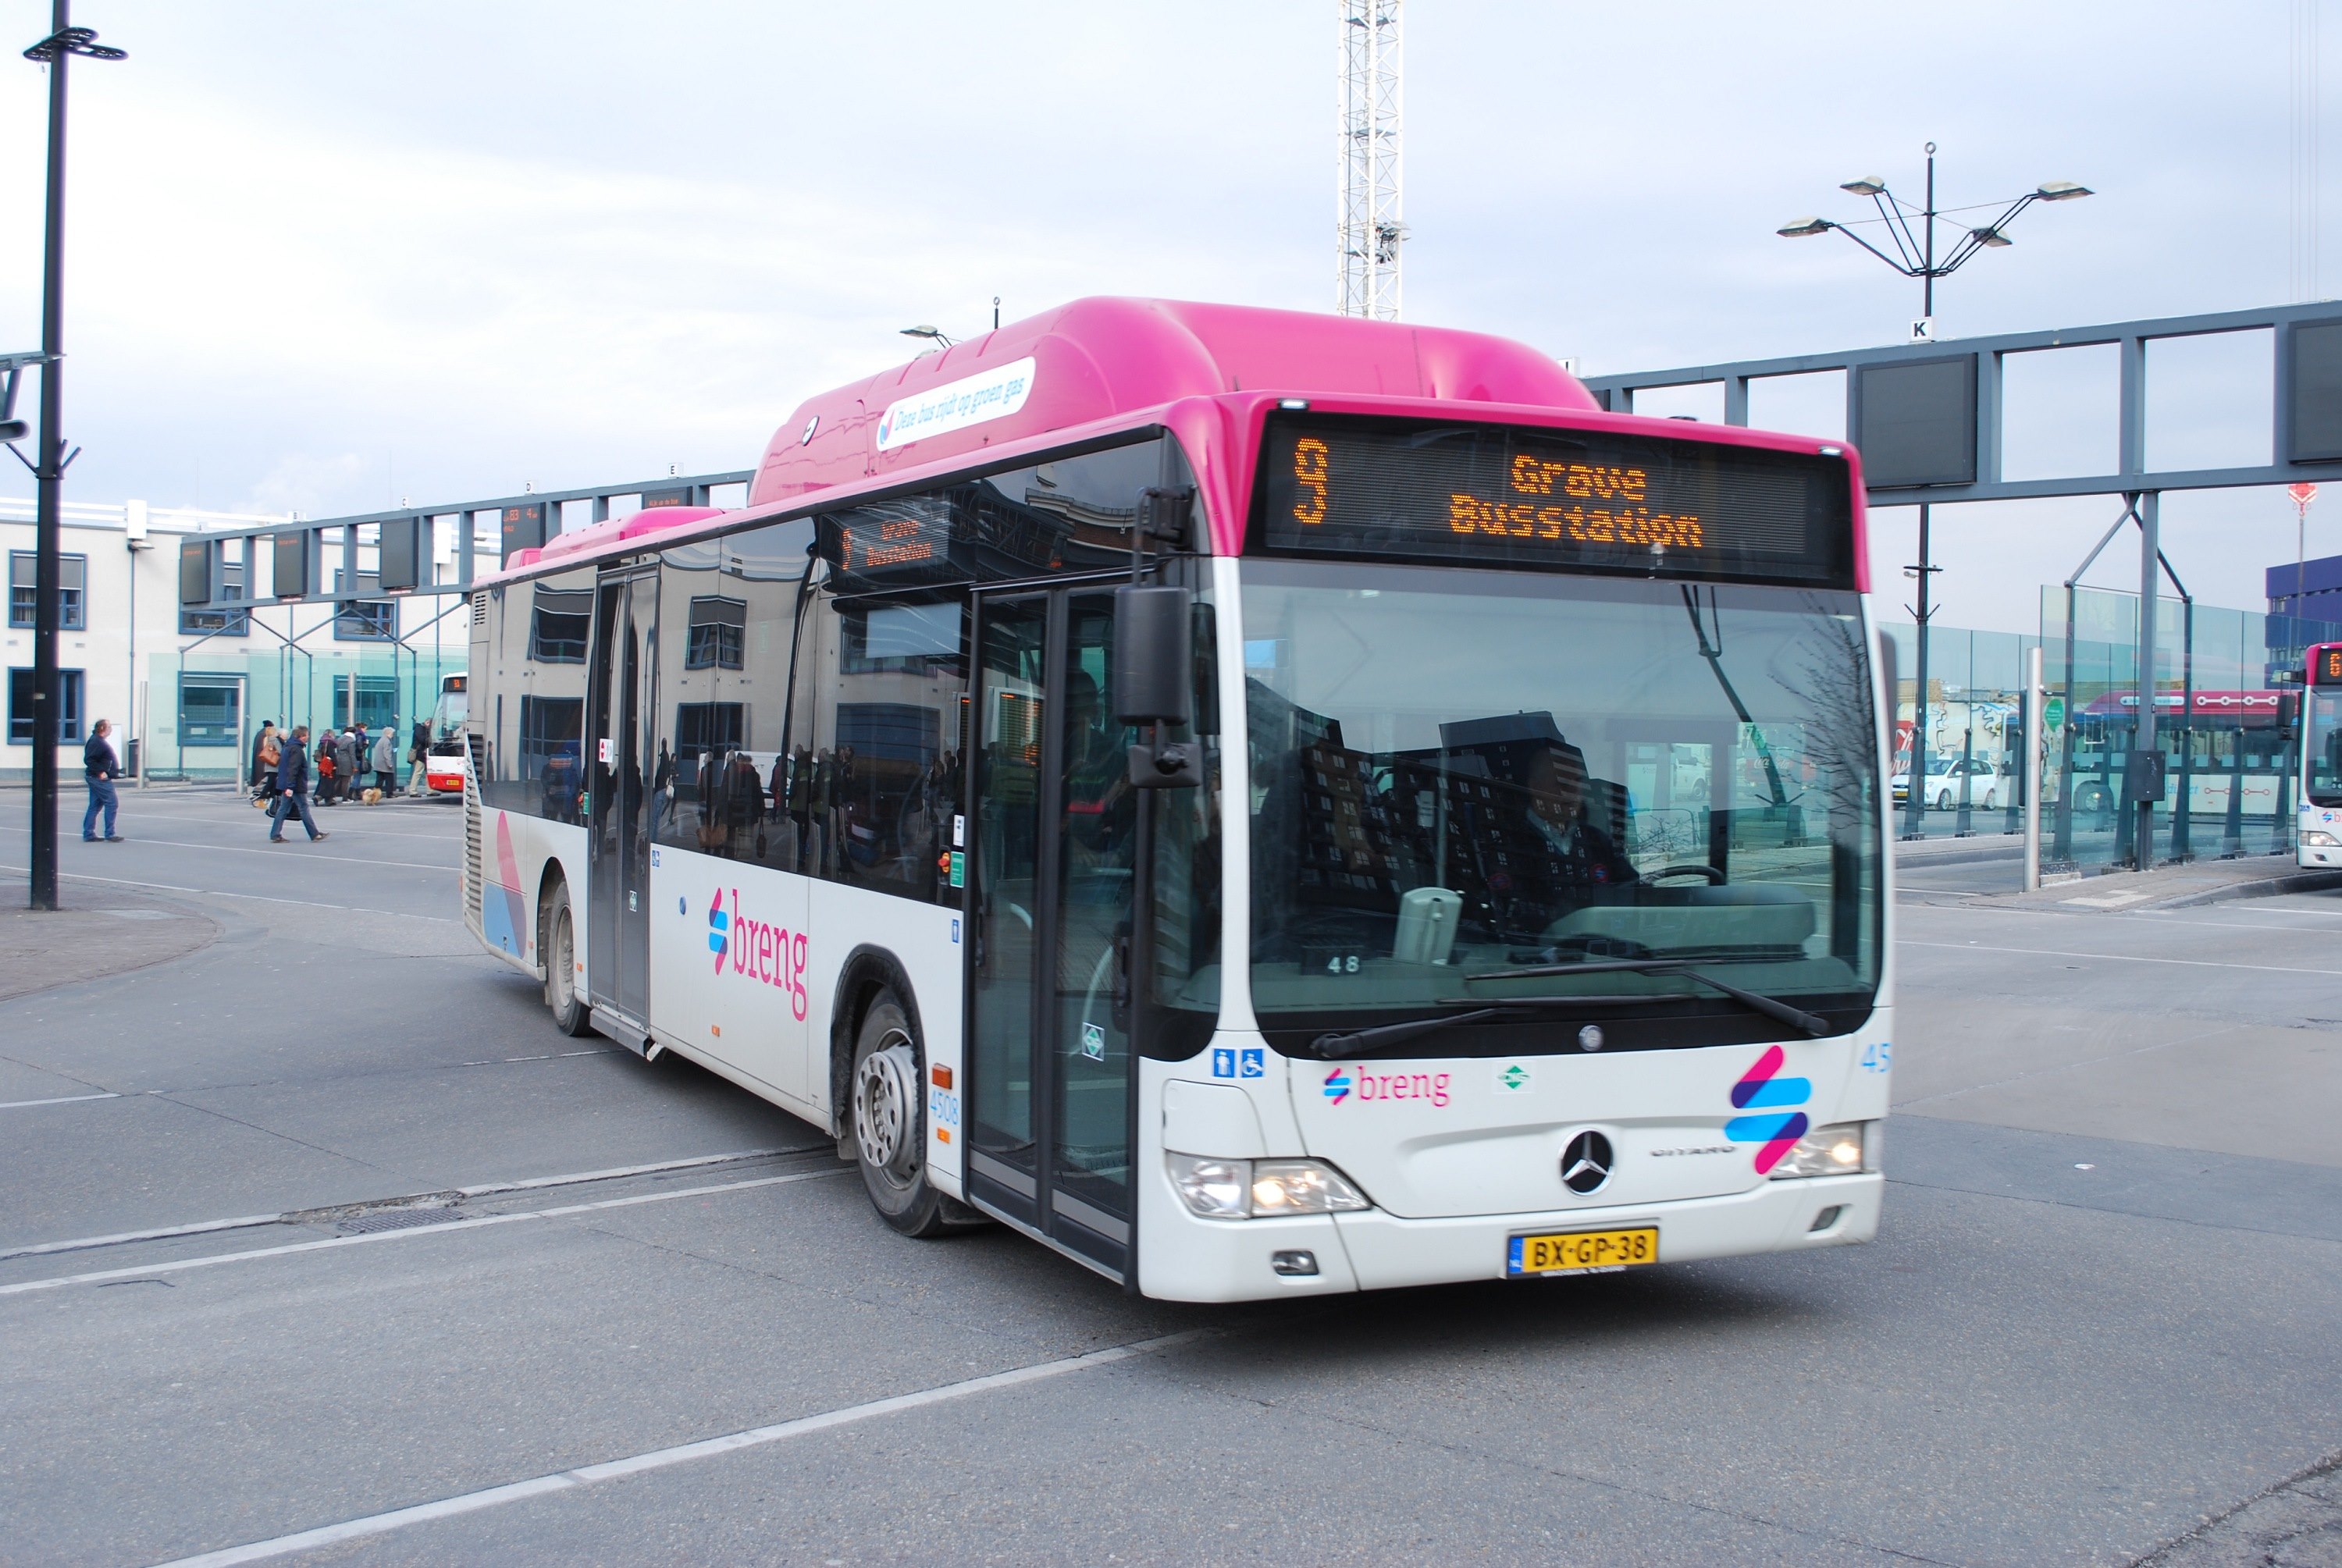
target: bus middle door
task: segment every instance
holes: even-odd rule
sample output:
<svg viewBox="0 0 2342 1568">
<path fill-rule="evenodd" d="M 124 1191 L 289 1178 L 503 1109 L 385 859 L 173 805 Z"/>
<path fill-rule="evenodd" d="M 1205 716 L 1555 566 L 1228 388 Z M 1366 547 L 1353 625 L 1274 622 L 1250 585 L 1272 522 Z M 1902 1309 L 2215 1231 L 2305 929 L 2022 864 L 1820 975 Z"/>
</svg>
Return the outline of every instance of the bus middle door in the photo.
<svg viewBox="0 0 2342 1568">
<path fill-rule="evenodd" d="M 1108 585 L 977 599 L 972 865 L 967 1110 L 967 1194 L 981 1206 L 1126 1278 L 1132 1233 L 1131 1131 L 1134 1062 L 1129 1035 L 1129 965 L 1139 814 L 1127 777 L 1126 748 L 1136 736 L 1111 719 L 1114 591 Z"/>
<path fill-rule="evenodd" d="M 586 734 L 590 752 L 588 843 L 590 930 L 587 994 L 614 1037 L 639 1036 L 649 1017 L 648 975 L 651 905 L 648 873 L 651 841 L 649 758 L 653 755 L 648 731 L 656 713 L 656 571 L 606 572 L 597 586 L 592 690 Z"/>
</svg>

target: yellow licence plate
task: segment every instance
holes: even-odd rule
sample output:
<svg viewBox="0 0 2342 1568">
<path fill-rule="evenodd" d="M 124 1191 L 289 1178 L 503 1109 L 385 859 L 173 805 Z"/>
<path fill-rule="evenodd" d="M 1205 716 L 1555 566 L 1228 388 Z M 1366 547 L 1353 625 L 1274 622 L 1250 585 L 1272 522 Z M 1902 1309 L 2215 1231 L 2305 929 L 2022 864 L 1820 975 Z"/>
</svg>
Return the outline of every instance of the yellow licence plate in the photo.
<svg viewBox="0 0 2342 1568">
<path fill-rule="evenodd" d="M 1606 1272 L 1658 1262 L 1658 1231 L 1656 1226 L 1514 1236 L 1508 1239 L 1506 1273 L 1509 1276 L 1585 1272 Z"/>
</svg>

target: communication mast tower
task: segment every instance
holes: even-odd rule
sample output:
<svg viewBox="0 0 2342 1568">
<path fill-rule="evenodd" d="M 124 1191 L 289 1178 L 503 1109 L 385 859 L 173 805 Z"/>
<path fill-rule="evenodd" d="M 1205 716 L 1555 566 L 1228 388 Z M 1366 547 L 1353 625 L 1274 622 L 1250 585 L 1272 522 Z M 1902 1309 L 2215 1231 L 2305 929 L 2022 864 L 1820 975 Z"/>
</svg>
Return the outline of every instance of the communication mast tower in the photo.
<svg viewBox="0 0 2342 1568">
<path fill-rule="evenodd" d="M 1338 55 L 1337 313 L 1393 321 L 1400 315 L 1400 248 L 1407 231 L 1401 216 L 1401 0 L 1337 0 L 1339 25 Z"/>
</svg>

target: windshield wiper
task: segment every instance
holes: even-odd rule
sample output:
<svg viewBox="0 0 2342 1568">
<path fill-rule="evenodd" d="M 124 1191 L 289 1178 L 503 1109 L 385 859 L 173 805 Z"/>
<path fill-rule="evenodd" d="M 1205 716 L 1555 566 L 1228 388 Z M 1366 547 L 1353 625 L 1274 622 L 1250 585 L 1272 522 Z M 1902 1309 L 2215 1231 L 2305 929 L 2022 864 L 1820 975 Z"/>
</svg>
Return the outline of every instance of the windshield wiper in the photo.
<svg viewBox="0 0 2342 1568">
<path fill-rule="evenodd" d="M 1678 974 L 1704 984 L 1761 1014 L 1818 1038 L 1830 1034 L 1831 1026 L 1827 1020 L 1769 996 L 1724 982 L 1682 960 L 1653 959 L 1603 960 L 1485 972 L 1463 976 L 1466 984 L 1506 979 L 1527 979 L 1596 973 L 1627 973 Z"/>
<path fill-rule="evenodd" d="M 1690 999 L 1690 993 L 1524 998 L 1446 1015 L 1409 1020 L 1351 1032 L 1324 1034 L 1310 1043 L 1310 1051 L 1323 1060 L 1361 1056 L 1386 1046 L 1403 1044 L 1453 1026 L 1523 1018 L 1555 1010 L 1579 1010 L 1587 1006 L 1614 1005 Z M 1451 1006 L 1472 1002 L 1471 998 L 1440 998 L 1433 1004 Z"/>
</svg>

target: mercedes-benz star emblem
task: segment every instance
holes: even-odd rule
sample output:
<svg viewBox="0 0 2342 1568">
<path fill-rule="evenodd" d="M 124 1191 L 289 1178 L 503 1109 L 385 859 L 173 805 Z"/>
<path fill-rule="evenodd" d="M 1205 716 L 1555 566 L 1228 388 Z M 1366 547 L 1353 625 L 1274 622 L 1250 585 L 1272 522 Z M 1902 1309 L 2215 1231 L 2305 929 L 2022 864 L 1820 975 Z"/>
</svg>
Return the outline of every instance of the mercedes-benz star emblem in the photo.
<svg viewBox="0 0 2342 1568">
<path fill-rule="evenodd" d="M 1576 1194 L 1589 1195 L 1601 1190 L 1611 1177 L 1614 1159 L 1612 1147 L 1607 1138 L 1598 1131 L 1581 1132 L 1569 1141 L 1561 1157 L 1560 1166 L 1563 1183 Z"/>
</svg>

